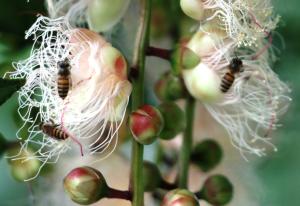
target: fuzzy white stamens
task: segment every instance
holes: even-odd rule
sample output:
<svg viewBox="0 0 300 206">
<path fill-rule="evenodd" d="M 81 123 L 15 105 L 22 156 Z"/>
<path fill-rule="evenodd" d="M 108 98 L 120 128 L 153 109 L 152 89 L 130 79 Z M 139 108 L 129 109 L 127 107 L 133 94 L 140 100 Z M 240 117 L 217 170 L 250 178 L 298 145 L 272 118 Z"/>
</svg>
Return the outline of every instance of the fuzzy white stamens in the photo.
<svg viewBox="0 0 300 206">
<path fill-rule="evenodd" d="M 18 137 L 24 140 L 22 147 L 24 149 L 31 146 L 38 147 L 34 157 L 45 163 L 55 163 L 60 155 L 70 149 L 70 144 L 75 141 L 82 146 L 85 154 L 90 153 L 99 153 L 107 156 L 107 151 L 113 149 L 117 143 L 118 129 L 123 120 L 131 91 L 131 85 L 126 78 L 126 66 L 125 59 L 100 36 L 86 29 L 74 29 L 70 27 L 64 17 L 52 19 L 46 17 L 40 16 L 30 29 L 26 32 L 26 39 L 33 35 L 34 43 L 29 59 L 14 63 L 15 71 L 8 74 L 10 78 L 26 78 L 26 83 L 19 92 L 19 113 L 25 124 L 18 130 L 28 129 L 29 134 L 28 138 L 20 136 L 18 131 Z M 72 85 L 70 91 L 65 99 L 60 98 L 57 92 L 57 76 L 58 70 L 57 63 L 67 58 L 70 61 Z M 39 127 L 39 123 L 50 123 L 53 121 L 63 131 L 69 135 L 69 138 L 65 140 L 57 140 L 44 134 Z M 109 48 L 115 52 L 117 58 L 108 60 L 104 53 Z"/>
</svg>

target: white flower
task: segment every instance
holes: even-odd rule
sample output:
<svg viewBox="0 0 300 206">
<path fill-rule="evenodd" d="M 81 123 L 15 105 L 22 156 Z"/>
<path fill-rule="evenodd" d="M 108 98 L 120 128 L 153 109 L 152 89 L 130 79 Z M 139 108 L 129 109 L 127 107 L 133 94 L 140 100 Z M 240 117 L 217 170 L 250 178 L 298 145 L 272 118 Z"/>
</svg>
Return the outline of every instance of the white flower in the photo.
<svg viewBox="0 0 300 206">
<path fill-rule="evenodd" d="M 124 58 L 119 51 L 114 48 L 96 33 L 85 29 L 74 29 L 70 27 L 64 17 L 52 19 L 40 16 L 26 34 L 26 38 L 33 36 L 34 44 L 29 58 L 14 64 L 16 71 L 9 73 L 10 78 L 26 78 L 26 83 L 19 92 L 19 113 L 25 123 L 20 130 L 28 128 L 29 138 L 19 137 L 24 140 L 21 148 L 25 149 L 31 146 L 38 148 L 35 153 L 35 157 L 44 163 L 53 163 L 57 161 L 60 155 L 71 148 L 70 144 L 76 142 L 82 147 L 84 154 L 97 152 L 106 156 L 113 150 L 117 142 L 118 129 L 123 119 L 131 90 L 131 85 L 127 78 L 127 66 Z M 57 94 L 57 63 L 67 58 L 70 62 L 72 85 L 67 97 L 63 100 Z M 44 134 L 39 127 L 39 123 L 50 123 L 53 121 L 62 130 L 70 136 L 65 140 L 57 140 Z"/>
<path fill-rule="evenodd" d="M 273 8 L 270 0 L 232 0 L 228 1 L 222 0 L 181 0 L 182 8 L 185 13 L 191 17 L 202 22 L 205 22 L 217 24 L 222 30 L 226 31 L 227 37 L 231 39 L 239 46 L 256 46 L 260 39 L 269 36 L 270 31 L 275 29 L 281 17 L 273 14 Z M 200 12 L 202 15 L 198 16 Z"/>
<path fill-rule="evenodd" d="M 278 119 L 287 109 L 291 100 L 288 95 L 289 89 L 287 85 L 280 80 L 272 70 L 270 64 L 272 64 L 275 56 L 270 33 L 276 26 L 278 22 L 278 18 L 273 13 L 273 9 L 269 0 L 256 0 L 252 1 L 248 0 L 235 0 L 231 1 L 217 0 L 202 1 L 202 5 L 206 12 L 205 17 L 205 23 L 200 25 L 200 28 L 187 45 L 192 50 L 201 57 L 201 63 L 191 71 L 183 71 L 183 76 L 187 87 L 191 94 L 202 102 L 211 114 L 227 131 L 232 141 L 233 145 L 239 149 L 242 154 L 247 153 L 255 154 L 260 156 L 265 154 L 265 144 L 269 145 L 276 150 L 276 149 L 270 142 L 270 132 L 278 127 Z M 236 57 L 242 59 L 244 72 L 241 72 L 235 75 L 236 79 L 228 92 L 225 92 L 221 97 L 217 90 L 216 83 L 220 86 L 220 81 L 227 72 L 231 60 Z M 192 2 L 192 0 L 185 2 Z"/>
</svg>

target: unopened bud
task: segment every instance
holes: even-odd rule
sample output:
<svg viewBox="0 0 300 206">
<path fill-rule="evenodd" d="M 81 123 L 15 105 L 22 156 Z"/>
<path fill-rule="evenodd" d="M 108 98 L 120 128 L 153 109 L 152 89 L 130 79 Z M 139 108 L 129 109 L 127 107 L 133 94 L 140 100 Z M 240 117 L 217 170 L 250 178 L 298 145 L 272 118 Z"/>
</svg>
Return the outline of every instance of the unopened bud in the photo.
<svg viewBox="0 0 300 206">
<path fill-rule="evenodd" d="M 185 113 L 182 110 L 177 104 L 170 102 L 166 102 L 159 105 L 158 109 L 159 109 L 163 117 L 165 124 L 165 125 L 160 135 L 160 138 L 163 139 L 168 140 L 174 138 L 174 137 L 185 129 L 186 125 Z"/>
<path fill-rule="evenodd" d="M 230 182 L 225 176 L 221 175 L 216 175 L 209 177 L 205 182 L 203 188 L 199 194 L 200 198 L 205 200 L 210 203 L 214 205 L 224 205 L 230 202 L 233 196 L 233 186 Z"/>
<path fill-rule="evenodd" d="M 7 159 L 9 166 L 10 164 L 11 173 L 14 179 L 18 181 L 22 182 L 31 178 L 38 174 L 40 167 L 41 166 L 40 161 L 35 158 L 33 158 L 34 154 L 34 151 L 28 148 L 25 150 L 20 151 L 21 148 L 19 144 L 17 144 L 10 146 L 10 147 L 7 151 L 7 155 L 9 158 Z"/>
<path fill-rule="evenodd" d="M 155 86 L 155 92 L 157 97 L 162 101 L 174 101 L 185 97 L 186 95 L 186 90 L 183 81 L 180 77 L 176 76 L 169 72 L 167 72 L 158 80 Z"/>
<path fill-rule="evenodd" d="M 204 102 L 209 102 L 207 103 L 215 102 L 219 100 L 222 94 L 220 89 L 221 79 L 214 70 L 210 69 L 206 64 L 200 63 L 198 66 L 193 69 L 183 71 L 183 76 L 185 84 L 188 90 L 192 96 Z"/>
<path fill-rule="evenodd" d="M 86 167 L 81 167 L 73 169 L 64 179 L 64 186 L 65 190 L 73 201 L 79 204 L 88 205 L 94 203 L 107 196 L 108 191 L 109 189 L 107 185 L 106 181 L 102 174 L 97 170 L 93 168 L 85 166 Z"/>
<path fill-rule="evenodd" d="M 222 150 L 220 146 L 216 141 L 212 140 L 206 140 L 196 145 L 192 153 L 191 158 L 192 162 L 196 164 L 199 167 L 205 172 L 206 172 L 212 169 L 218 164 L 219 164 L 221 160 L 223 155 Z"/>
<path fill-rule="evenodd" d="M 191 192 L 185 189 L 176 189 L 169 192 L 164 196 L 161 206 L 199 206 L 199 202 L 196 196 Z"/>
<path fill-rule="evenodd" d="M 140 143 L 145 145 L 153 143 L 159 135 L 162 130 L 164 126 L 164 121 L 162 116 L 159 110 L 156 108 L 150 105 L 144 105 L 130 115 L 129 122 L 130 129 L 132 134 L 136 141 Z"/>
<path fill-rule="evenodd" d="M 184 13 L 188 16 L 196 20 L 200 20 L 199 21 L 203 19 L 205 12 L 205 11 L 202 0 L 180 0 L 180 5 Z"/>
<path fill-rule="evenodd" d="M 106 31 L 110 29 L 119 22 L 121 18 L 122 18 L 128 7 L 130 0 L 109 0 L 111 1 L 103 0 L 92 0 L 88 2 L 87 13 L 87 18 L 89 26 L 93 31 L 97 32 L 101 32 Z"/>
</svg>

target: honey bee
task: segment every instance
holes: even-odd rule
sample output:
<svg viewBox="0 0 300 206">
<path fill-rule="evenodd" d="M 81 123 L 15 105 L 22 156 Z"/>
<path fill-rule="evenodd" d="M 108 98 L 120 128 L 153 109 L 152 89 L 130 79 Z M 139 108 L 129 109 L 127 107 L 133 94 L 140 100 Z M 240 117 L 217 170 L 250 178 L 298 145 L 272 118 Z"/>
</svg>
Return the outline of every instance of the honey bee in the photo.
<svg viewBox="0 0 300 206">
<path fill-rule="evenodd" d="M 47 123 L 41 123 L 40 125 L 40 129 L 41 129 L 43 133 L 57 140 L 66 140 L 69 136 L 68 134 L 63 131 L 59 128 L 58 129 L 58 125 Z"/>
<path fill-rule="evenodd" d="M 243 71 L 242 69 L 243 65 L 243 63 L 241 59 L 237 57 L 236 57 L 234 58 L 233 58 L 228 67 L 229 71 L 224 75 L 222 79 L 221 84 L 220 90 L 224 93 L 226 93 L 231 87 L 234 82 L 235 78 L 235 74 L 236 74 Z"/>
<path fill-rule="evenodd" d="M 70 71 L 71 67 L 68 59 L 64 59 L 66 60 L 60 61 L 57 63 L 58 71 L 57 85 L 58 91 L 58 95 L 63 99 L 65 99 L 67 97 L 69 90 L 71 86 L 71 78 Z"/>
</svg>

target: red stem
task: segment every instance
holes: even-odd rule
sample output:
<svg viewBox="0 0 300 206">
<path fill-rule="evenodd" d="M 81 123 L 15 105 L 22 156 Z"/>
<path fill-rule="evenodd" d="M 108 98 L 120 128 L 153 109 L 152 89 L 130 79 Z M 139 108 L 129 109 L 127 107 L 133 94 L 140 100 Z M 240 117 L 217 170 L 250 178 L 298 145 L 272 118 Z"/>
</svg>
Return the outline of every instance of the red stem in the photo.
<svg viewBox="0 0 300 206">
<path fill-rule="evenodd" d="M 172 54 L 171 50 L 162 48 L 160 48 L 149 46 L 146 51 L 146 55 L 149 56 L 153 56 L 161 58 L 169 61 L 171 58 L 171 52 Z"/>
<path fill-rule="evenodd" d="M 109 188 L 107 196 L 107 198 L 118 199 L 122 199 L 130 201 L 132 200 L 132 193 L 130 191 L 126 191 L 118 190 L 113 188 Z"/>
</svg>

